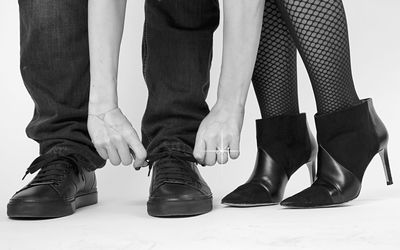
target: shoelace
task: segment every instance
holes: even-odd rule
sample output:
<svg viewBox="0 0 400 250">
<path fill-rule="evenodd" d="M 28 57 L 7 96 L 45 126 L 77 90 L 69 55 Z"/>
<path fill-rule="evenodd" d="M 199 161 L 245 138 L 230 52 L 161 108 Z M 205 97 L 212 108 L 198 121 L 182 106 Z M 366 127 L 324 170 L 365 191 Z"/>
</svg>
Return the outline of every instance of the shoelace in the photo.
<svg viewBox="0 0 400 250">
<path fill-rule="evenodd" d="M 197 176 L 190 167 L 188 162 L 197 163 L 196 159 L 190 154 L 186 152 L 173 150 L 166 148 L 159 153 L 154 154 L 148 158 L 149 165 L 149 169 L 148 176 L 150 176 L 151 171 L 155 161 L 166 161 L 172 159 L 176 160 L 181 162 L 181 164 L 175 164 L 163 163 L 157 164 L 157 174 L 154 181 L 156 186 L 165 182 L 181 182 L 192 185 L 199 185 Z"/>
<path fill-rule="evenodd" d="M 161 148 L 159 152 L 151 155 L 152 156 L 149 156 L 147 160 L 149 169 L 148 176 L 150 176 L 151 171 L 155 161 L 166 158 L 173 158 L 182 161 L 188 161 L 190 162 L 197 163 L 196 159 L 193 156 L 193 155 L 183 151 L 176 150 L 172 150 L 166 147 L 165 148 Z"/>
<path fill-rule="evenodd" d="M 79 172 L 77 161 L 72 154 L 62 156 L 54 154 L 44 154 L 35 159 L 28 168 L 22 180 L 29 174 L 33 174 L 39 170 L 41 170 L 29 185 L 37 185 L 54 184 L 58 185 L 71 170 Z"/>
</svg>

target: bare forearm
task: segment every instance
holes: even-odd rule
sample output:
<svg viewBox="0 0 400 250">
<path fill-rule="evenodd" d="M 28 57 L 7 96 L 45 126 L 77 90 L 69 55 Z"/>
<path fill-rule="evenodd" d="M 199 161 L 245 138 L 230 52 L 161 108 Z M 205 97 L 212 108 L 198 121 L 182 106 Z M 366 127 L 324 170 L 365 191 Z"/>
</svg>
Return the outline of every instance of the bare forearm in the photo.
<svg viewBox="0 0 400 250">
<path fill-rule="evenodd" d="M 220 80 L 218 90 L 218 103 L 228 103 L 228 105 L 236 105 L 243 107 L 246 101 L 247 95 L 256 58 L 259 43 L 261 30 L 263 13 L 265 0 L 224 0 L 224 29 L 223 56 Z"/>
<path fill-rule="evenodd" d="M 91 82 L 90 87 L 89 110 L 95 113 L 103 112 L 118 105 L 117 88 L 118 63 L 119 59 L 120 46 L 123 32 L 126 6 L 126 0 L 89 0 L 89 37 Z"/>
</svg>

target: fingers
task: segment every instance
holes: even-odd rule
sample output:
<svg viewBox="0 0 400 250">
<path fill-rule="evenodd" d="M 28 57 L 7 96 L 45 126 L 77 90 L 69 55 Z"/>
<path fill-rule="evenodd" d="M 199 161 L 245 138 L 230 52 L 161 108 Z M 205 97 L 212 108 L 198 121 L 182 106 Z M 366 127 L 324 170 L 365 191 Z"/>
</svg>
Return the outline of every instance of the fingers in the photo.
<svg viewBox="0 0 400 250">
<path fill-rule="evenodd" d="M 230 141 L 226 141 L 226 144 L 222 144 L 218 146 L 217 151 L 217 160 L 218 164 L 226 164 L 228 162 L 229 142 Z"/>
<path fill-rule="evenodd" d="M 239 157 L 240 153 L 240 137 L 238 136 L 234 136 L 232 139 L 232 140 L 229 145 L 230 151 L 229 149 L 229 154 L 231 159 L 237 159 Z"/>
<path fill-rule="evenodd" d="M 226 164 L 228 161 L 229 146 L 232 139 L 232 136 L 228 135 L 225 135 L 221 133 L 220 136 L 220 141 L 217 150 L 217 160 L 219 164 Z"/>
<path fill-rule="evenodd" d="M 109 143 L 108 141 L 98 139 L 94 139 L 92 142 L 98 153 L 104 160 L 106 160 L 110 159 L 110 154 L 109 156 L 108 148 L 110 148 Z M 115 157 L 112 158 L 115 159 Z"/>
<path fill-rule="evenodd" d="M 205 136 L 206 138 L 205 140 L 197 141 L 196 142 L 194 153 L 195 158 L 200 162 L 204 162 L 205 165 L 212 166 L 216 164 L 216 163 L 221 164 L 227 164 L 229 157 L 232 159 L 237 159 L 240 153 L 239 148 L 239 136 L 228 135 L 220 134 L 213 136 Z M 201 152 L 200 148 L 205 148 L 203 152 Z"/>
<path fill-rule="evenodd" d="M 112 143 L 107 143 L 106 147 L 107 153 L 109 157 L 109 159 L 112 165 L 116 166 L 120 165 L 121 161 L 121 160 L 118 153 L 116 149 Z"/>
<path fill-rule="evenodd" d="M 232 138 L 232 136 L 224 134 L 225 133 L 220 133 L 216 135 L 208 138 L 206 142 L 207 146 L 207 150 L 206 159 L 207 165 L 215 165 L 215 163 L 222 164 L 226 164 L 228 161 L 228 155 L 230 142 Z"/>
<path fill-rule="evenodd" d="M 201 136 L 199 136 L 199 132 L 196 137 L 195 145 L 193 153 L 194 158 L 200 163 L 200 164 L 205 165 L 206 144 Z"/>
<path fill-rule="evenodd" d="M 122 113 L 118 108 L 106 113 L 102 119 L 88 118 L 88 130 L 94 145 L 100 156 L 104 159 L 109 159 L 112 165 L 118 165 L 122 163 L 124 165 L 130 165 L 135 158 L 134 166 L 140 167 L 145 165 L 147 154 L 136 132 L 127 118 Z"/>
<path fill-rule="evenodd" d="M 211 166 L 215 165 L 217 158 L 216 150 L 217 148 L 217 143 L 215 139 L 208 139 L 210 140 L 206 140 L 206 146 L 205 163 L 206 165 Z"/>
<path fill-rule="evenodd" d="M 106 160 L 109 159 L 111 164 L 115 166 L 122 164 L 126 166 L 130 165 L 135 157 L 134 167 L 141 167 L 146 165 L 146 158 L 147 156 L 146 151 L 141 142 L 138 136 L 135 131 L 133 131 L 124 137 L 117 134 L 110 136 L 111 139 L 99 142 L 94 143 L 95 148 L 101 157 Z M 133 156 L 130 151 L 131 147 L 133 154 Z"/>
<path fill-rule="evenodd" d="M 126 166 L 130 165 L 132 162 L 132 156 L 129 151 L 129 147 L 125 139 L 120 136 L 116 137 L 115 137 L 112 139 L 112 143 L 116 149 L 119 156 L 123 165 Z"/>
<path fill-rule="evenodd" d="M 109 159 L 108 158 L 107 150 L 105 148 L 98 146 L 95 145 L 95 147 L 99 155 L 105 160 Z"/>
<path fill-rule="evenodd" d="M 142 167 L 146 165 L 146 161 L 147 153 L 137 134 L 135 130 L 132 130 L 131 133 L 127 134 L 125 138 L 129 146 L 132 150 L 134 152 L 134 156 L 135 160 L 133 164 L 134 168 Z"/>
<path fill-rule="evenodd" d="M 218 164 L 226 164 L 228 161 L 228 154 L 227 149 L 223 149 L 221 150 L 219 149 L 217 153 L 217 160 Z"/>
</svg>

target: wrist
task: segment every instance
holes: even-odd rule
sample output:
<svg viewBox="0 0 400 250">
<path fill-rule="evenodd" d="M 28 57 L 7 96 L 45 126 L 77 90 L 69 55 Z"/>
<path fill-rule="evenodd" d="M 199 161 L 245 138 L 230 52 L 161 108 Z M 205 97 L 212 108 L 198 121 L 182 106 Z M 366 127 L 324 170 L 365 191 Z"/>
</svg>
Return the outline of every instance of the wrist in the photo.
<svg viewBox="0 0 400 250">
<path fill-rule="evenodd" d="M 240 93 L 232 93 L 228 95 L 219 93 L 224 91 L 219 91 L 217 98 L 216 106 L 217 105 L 226 108 L 238 110 L 241 110 L 245 108 L 245 105 L 246 101 Z"/>
<path fill-rule="evenodd" d="M 228 98 L 218 98 L 217 103 L 216 101 L 215 108 L 218 109 L 228 110 L 231 112 L 244 112 L 245 108 L 245 104 L 237 100 L 233 100 Z"/>
<path fill-rule="evenodd" d="M 92 79 L 90 87 L 89 102 L 89 110 L 93 113 L 100 113 L 105 112 L 113 108 L 118 107 L 118 97 L 117 93 L 116 84 L 110 84 L 108 81 L 107 83 L 96 81 Z"/>
<path fill-rule="evenodd" d="M 225 77 L 221 77 L 218 89 L 217 96 L 217 103 L 223 106 L 230 107 L 237 109 L 244 109 L 247 97 L 248 91 L 248 84 L 246 84 L 246 81 L 241 81 L 237 79 L 236 80 L 229 78 Z"/>
<path fill-rule="evenodd" d="M 97 115 L 106 113 L 110 111 L 118 108 L 118 105 L 114 103 L 108 103 L 98 104 L 92 105 L 94 104 L 89 103 L 88 112 L 88 114 Z"/>
<path fill-rule="evenodd" d="M 118 103 L 117 96 L 115 95 L 109 95 L 105 96 L 99 95 L 93 95 L 91 94 L 89 99 L 88 108 L 88 112 L 91 114 L 100 114 L 116 108 L 118 107 Z"/>
</svg>

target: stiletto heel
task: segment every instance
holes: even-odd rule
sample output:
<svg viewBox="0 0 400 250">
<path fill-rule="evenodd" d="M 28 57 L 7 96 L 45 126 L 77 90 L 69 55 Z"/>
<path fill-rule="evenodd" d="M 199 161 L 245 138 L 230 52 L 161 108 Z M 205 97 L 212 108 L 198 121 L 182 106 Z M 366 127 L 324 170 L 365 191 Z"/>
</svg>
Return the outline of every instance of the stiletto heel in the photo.
<svg viewBox="0 0 400 250">
<path fill-rule="evenodd" d="M 309 172 L 311 184 L 313 184 L 316 180 L 316 161 L 314 160 L 312 161 L 307 163 L 307 165 Z"/>
<path fill-rule="evenodd" d="M 392 176 L 391 172 L 390 167 L 388 156 L 387 147 L 384 148 L 384 149 L 379 152 L 379 154 L 381 158 L 385 174 L 387 183 L 387 185 L 392 185 L 393 183 Z"/>
</svg>

